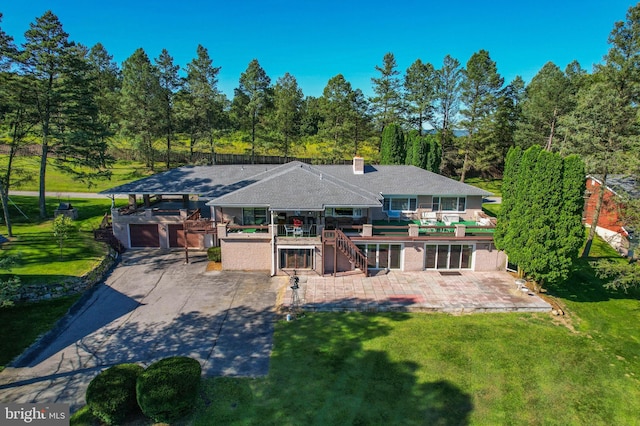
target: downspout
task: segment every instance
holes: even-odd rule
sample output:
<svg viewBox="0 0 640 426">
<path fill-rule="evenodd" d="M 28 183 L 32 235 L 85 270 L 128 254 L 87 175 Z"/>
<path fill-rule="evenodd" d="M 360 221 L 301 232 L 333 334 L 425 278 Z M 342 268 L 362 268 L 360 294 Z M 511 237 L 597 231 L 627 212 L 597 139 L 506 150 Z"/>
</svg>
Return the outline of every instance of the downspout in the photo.
<svg viewBox="0 0 640 426">
<path fill-rule="evenodd" d="M 271 276 L 276 276 L 276 268 L 275 263 L 276 259 L 275 250 L 275 236 L 277 233 L 277 228 L 274 227 L 274 211 L 271 211 L 270 217 L 271 245 Z"/>
</svg>

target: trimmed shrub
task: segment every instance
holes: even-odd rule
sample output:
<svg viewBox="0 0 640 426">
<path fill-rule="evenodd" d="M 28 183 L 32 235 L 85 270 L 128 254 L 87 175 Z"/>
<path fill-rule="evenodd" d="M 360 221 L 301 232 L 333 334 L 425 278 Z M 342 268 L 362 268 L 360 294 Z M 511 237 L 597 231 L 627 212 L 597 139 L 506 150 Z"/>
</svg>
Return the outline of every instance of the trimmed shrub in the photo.
<svg viewBox="0 0 640 426">
<path fill-rule="evenodd" d="M 221 260 L 221 247 L 209 247 L 207 251 L 207 255 L 209 260 L 215 262 L 220 262 Z"/>
<path fill-rule="evenodd" d="M 86 392 L 86 397 L 87 405 L 93 415 L 105 423 L 109 425 L 121 424 L 129 413 L 138 408 L 136 397 L 136 384 L 138 376 L 145 369 L 137 364 L 120 364 L 109 368 L 103 371 L 94 378 L 90 383 Z"/>
<path fill-rule="evenodd" d="M 200 384 L 201 374 L 201 367 L 198 361 L 192 358 L 179 356 L 162 359 L 152 364 L 143 372 L 138 377 L 136 389 L 138 403 L 144 414 L 157 422 L 169 423 L 187 415 L 194 407 Z"/>
</svg>

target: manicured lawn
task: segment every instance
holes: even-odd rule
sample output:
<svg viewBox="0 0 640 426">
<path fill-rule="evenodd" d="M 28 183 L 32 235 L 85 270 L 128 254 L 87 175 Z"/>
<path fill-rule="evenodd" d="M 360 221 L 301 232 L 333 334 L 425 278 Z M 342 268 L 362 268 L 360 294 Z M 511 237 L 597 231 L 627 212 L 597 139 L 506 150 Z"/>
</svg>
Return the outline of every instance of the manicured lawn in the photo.
<svg viewBox="0 0 640 426">
<path fill-rule="evenodd" d="M 107 253 L 107 247 L 102 243 L 96 242 L 93 238 L 93 229 L 98 227 L 103 215 L 110 210 L 111 199 L 63 199 L 78 209 L 79 219 L 73 222 L 73 230 L 63 245 L 62 255 L 58 242 L 53 236 L 52 220 L 38 221 L 37 197 L 25 197 L 13 196 L 12 201 L 16 204 L 11 206 L 11 216 L 15 222 L 13 226 L 14 239 L 3 247 L 3 254 L 19 256 L 18 264 L 9 272 L 19 276 L 23 284 L 43 284 L 63 281 L 68 277 L 79 277 L 93 269 Z M 59 199 L 47 198 L 47 210 L 52 214 L 59 203 Z M 6 236 L 6 226 L 0 226 L 0 233 Z M 22 217 L 15 206 L 17 206 L 29 219 Z M 8 271 L 0 271 L 0 277 L 5 276 Z"/>
<path fill-rule="evenodd" d="M 63 316 L 79 296 L 74 296 L 36 303 L 18 305 L 0 309 L 0 323 L 4 326 L 0 327 L 0 340 L 2 344 L 0 352 L 0 371 L 13 359 L 21 353 L 36 340 L 38 336 L 50 330 L 57 320 Z"/>
<path fill-rule="evenodd" d="M 98 192 L 141 178 L 150 174 L 147 170 L 143 163 L 128 161 L 119 161 L 113 165 L 111 179 L 98 181 L 94 182 L 94 186 L 90 187 L 85 183 L 74 179 L 71 175 L 62 172 L 56 168 L 53 159 L 49 159 L 46 175 L 46 192 Z M 38 191 L 39 185 L 39 157 L 16 157 L 14 161 L 14 166 L 25 170 L 29 176 L 33 176 L 31 180 L 18 186 L 12 186 L 11 190 Z M 6 163 L 7 155 L 0 155 L 0 169 L 4 168 Z"/>
<path fill-rule="evenodd" d="M 502 179 L 492 179 L 486 180 L 488 179 L 474 178 L 465 179 L 465 183 L 485 190 L 493 193 L 493 196 L 498 197 L 502 197 L 501 189 L 502 183 Z"/>
</svg>

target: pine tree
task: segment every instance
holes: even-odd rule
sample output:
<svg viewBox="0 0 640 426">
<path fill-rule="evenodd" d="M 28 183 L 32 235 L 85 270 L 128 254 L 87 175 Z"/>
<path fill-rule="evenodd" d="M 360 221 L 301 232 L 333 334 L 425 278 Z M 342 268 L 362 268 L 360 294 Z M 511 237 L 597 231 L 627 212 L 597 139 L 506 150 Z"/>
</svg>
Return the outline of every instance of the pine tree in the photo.
<svg viewBox="0 0 640 426">
<path fill-rule="evenodd" d="M 162 95 L 161 99 L 163 106 L 164 113 L 162 117 L 162 126 L 166 139 L 166 168 L 170 170 L 171 146 L 171 142 L 174 136 L 175 127 L 174 118 L 175 110 L 174 99 L 177 92 L 180 89 L 182 82 L 178 75 L 180 67 L 173 63 L 173 59 L 166 49 L 162 49 L 160 56 L 155 61 Z"/>
<path fill-rule="evenodd" d="M 62 98 L 61 94 L 63 81 L 62 76 L 65 71 L 65 65 L 72 45 L 58 18 L 51 11 L 47 11 L 33 23 L 24 35 L 25 40 L 20 58 L 20 72 L 24 75 L 32 78 L 40 123 L 41 149 L 41 154 L 39 176 L 39 211 L 41 218 L 47 218 L 46 202 L 45 198 L 47 161 L 52 140 L 52 132 L 55 119 L 60 116 L 62 105 Z"/>
<path fill-rule="evenodd" d="M 123 76 L 121 102 L 121 107 L 123 120 L 122 125 L 125 133 L 136 138 L 138 149 L 147 166 L 153 170 L 155 158 L 154 140 L 163 133 L 162 123 L 164 114 L 163 94 L 157 71 L 142 48 L 138 48 L 129 58 L 124 61 L 122 72 Z"/>
<path fill-rule="evenodd" d="M 244 126 L 250 132 L 251 144 L 251 154 L 252 162 L 255 162 L 256 135 L 263 126 L 262 122 L 268 111 L 271 107 L 272 101 L 271 81 L 265 71 L 260 65 L 257 59 L 253 59 L 249 64 L 245 72 L 240 75 L 239 86 L 235 91 L 234 103 L 238 99 L 238 110 L 243 120 Z"/>
<path fill-rule="evenodd" d="M 400 122 L 402 114 L 402 108 L 401 85 L 396 61 L 393 53 L 389 52 L 384 55 L 382 66 L 376 66 L 375 69 L 380 73 L 379 77 L 371 79 L 375 96 L 370 100 L 372 104 L 377 125 L 379 129 L 384 129 L 388 124 Z"/>
<path fill-rule="evenodd" d="M 285 73 L 285 75 L 279 78 L 276 83 L 274 90 L 274 123 L 280 139 L 279 148 L 285 157 L 290 156 L 290 145 L 300 134 L 301 109 L 303 98 L 302 90 L 298 86 L 296 79 L 290 73 Z"/>
</svg>

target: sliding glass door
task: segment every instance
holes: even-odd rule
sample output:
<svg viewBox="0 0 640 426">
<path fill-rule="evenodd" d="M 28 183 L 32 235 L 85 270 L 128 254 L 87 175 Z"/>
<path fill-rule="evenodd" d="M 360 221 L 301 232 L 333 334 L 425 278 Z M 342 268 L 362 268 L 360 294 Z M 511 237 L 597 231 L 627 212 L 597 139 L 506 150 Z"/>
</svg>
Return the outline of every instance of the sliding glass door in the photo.
<svg viewBox="0 0 640 426">
<path fill-rule="evenodd" d="M 447 269 L 472 269 L 474 246 L 470 244 L 427 244 L 425 247 L 425 269 L 436 269 L 440 270 Z"/>
</svg>

